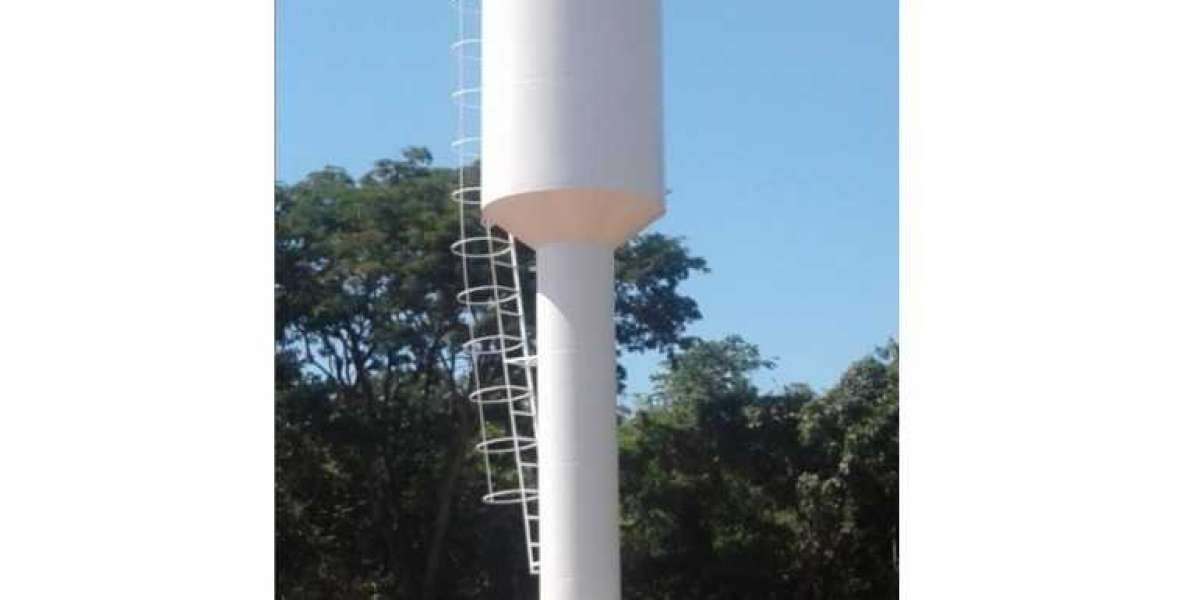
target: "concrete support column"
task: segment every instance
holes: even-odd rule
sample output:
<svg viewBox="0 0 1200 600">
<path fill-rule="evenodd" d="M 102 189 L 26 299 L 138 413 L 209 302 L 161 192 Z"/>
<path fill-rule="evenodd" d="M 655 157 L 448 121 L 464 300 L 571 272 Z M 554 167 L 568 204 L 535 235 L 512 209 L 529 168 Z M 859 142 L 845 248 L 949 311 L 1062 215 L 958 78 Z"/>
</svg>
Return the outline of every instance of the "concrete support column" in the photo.
<svg viewBox="0 0 1200 600">
<path fill-rule="evenodd" d="M 614 302 L 614 260 L 612 247 L 602 243 L 559 242 L 542 245 L 537 249 L 538 459 L 540 597 L 544 600 L 620 600 L 617 461 Z"/>
</svg>

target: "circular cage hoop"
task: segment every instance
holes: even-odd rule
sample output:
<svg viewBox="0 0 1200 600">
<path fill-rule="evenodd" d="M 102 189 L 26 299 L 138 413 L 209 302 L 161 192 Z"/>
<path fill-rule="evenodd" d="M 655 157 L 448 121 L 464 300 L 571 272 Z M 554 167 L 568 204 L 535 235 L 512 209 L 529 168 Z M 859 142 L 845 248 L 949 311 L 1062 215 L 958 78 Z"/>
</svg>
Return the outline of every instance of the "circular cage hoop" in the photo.
<svg viewBox="0 0 1200 600">
<path fill-rule="evenodd" d="M 475 259 L 485 259 L 501 257 L 509 253 L 511 246 L 508 240 L 490 235 L 461 238 L 450 245 L 450 249 L 457 256 Z"/>
<path fill-rule="evenodd" d="M 518 298 L 518 291 L 512 286 L 485 284 L 464 289 L 456 294 L 457 300 L 462 304 L 470 306 L 490 306 L 509 302 Z"/>
<path fill-rule="evenodd" d="M 457 203 L 472 206 L 480 206 L 480 201 L 478 195 L 481 189 L 479 186 L 465 186 L 452 191 L 450 195 L 452 200 Z M 467 196 L 471 194 L 476 194 L 474 201 Z"/>
<path fill-rule="evenodd" d="M 526 451 L 536 448 L 536 438 L 518 435 L 516 436 L 504 436 L 490 439 L 480 442 L 475 445 L 476 450 L 490 455 L 511 454 L 515 451 Z M 516 448 L 513 447 L 515 442 Z"/>
<path fill-rule="evenodd" d="M 505 490 L 498 490 L 484 495 L 482 499 L 485 504 L 496 505 L 502 505 L 519 504 L 525 502 L 532 502 L 537 500 L 537 491 L 533 489 L 507 489 Z"/>
<path fill-rule="evenodd" d="M 468 399 L 472 402 L 479 404 L 496 404 L 513 403 L 527 400 L 531 397 L 531 392 L 527 387 L 518 385 L 497 385 L 481 388 L 473 391 L 468 395 Z M 503 395 L 497 398 L 488 398 L 489 395 Z"/>
<path fill-rule="evenodd" d="M 451 147 L 454 148 L 477 145 L 481 142 L 481 138 L 478 136 L 467 136 L 456 139 L 451 142 Z M 472 93 L 472 89 L 463 89 L 453 93 L 458 95 Z"/>
<path fill-rule="evenodd" d="M 467 163 L 472 162 L 481 158 L 480 138 L 476 136 L 468 136 L 456 139 L 451 144 L 451 148 L 455 156 Z"/>
<path fill-rule="evenodd" d="M 457 100 L 470 97 L 478 96 L 482 94 L 482 88 L 479 86 L 472 86 L 470 87 L 464 87 L 456 89 L 450 93 L 451 98 Z M 466 136 L 451 142 L 452 147 L 459 145 L 470 143 L 480 143 L 482 139 L 478 136 Z"/>
<path fill-rule="evenodd" d="M 466 38 L 460 39 L 452 43 L 450 47 L 451 51 L 457 51 L 465 47 L 475 46 L 478 47 L 481 43 L 481 39 L 476 37 Z"/>
<path fill-rule="evenodd" d="M 495 334 L 476 337 L 467 341 L 464 346 L 468 351 L 477 355 L 488 355 L 505 354 L 508 352 L 518 350 L 524 347 L 524 342 L 521 337 L 509 334 Z M 486 347 L 491 343 L 491 347 Z"/>
</svg>

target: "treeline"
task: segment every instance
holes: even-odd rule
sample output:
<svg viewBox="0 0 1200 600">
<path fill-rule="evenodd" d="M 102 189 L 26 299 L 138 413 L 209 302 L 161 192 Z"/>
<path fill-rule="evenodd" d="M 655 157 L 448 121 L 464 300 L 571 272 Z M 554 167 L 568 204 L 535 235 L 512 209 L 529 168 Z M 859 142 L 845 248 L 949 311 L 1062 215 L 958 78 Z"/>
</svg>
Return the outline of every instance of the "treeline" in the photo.
<svg viewBox="0 0 1200 600">
<path fill-rule="evenodd" d="M 279 598 L 535 599 L 537 581 L 527 574 L 522 527 L 516 508 L 484 506 L 482 463 L 472 448 L 479 429 L 463 375 L 464 314 L 454 297 L 461 284 L 460 264 L 446 248 L 458 235 L 456 206 L 447 199 L 456 174 L 432 166 L 428 151 L 410 148 L 399 160 L 382 160 L 359 179 L 330 167 L 276 190 L 276 587 Z M 695 302 L 678 291 L 679 282 L 707 269 L 704 260 L 690 254 L 680 240 L 656 234 L 641 236 L 618 251 L 617 338 L 623 352 L 658 351 L 669 357 L 654 380 L 654 389 L 621 425 L 622 583 L 626 599 L 753 598 L 881 598 L 897 596 L 898 350 L 893 343 L 851 366 L 838 384 L 822 395 L 800 384 L 764 394 L 750 384 L 753 371 L 772 366 L 742 339 L 700 340 L 686 336 L 686 326 L 702 317 Z"/>
</svg>

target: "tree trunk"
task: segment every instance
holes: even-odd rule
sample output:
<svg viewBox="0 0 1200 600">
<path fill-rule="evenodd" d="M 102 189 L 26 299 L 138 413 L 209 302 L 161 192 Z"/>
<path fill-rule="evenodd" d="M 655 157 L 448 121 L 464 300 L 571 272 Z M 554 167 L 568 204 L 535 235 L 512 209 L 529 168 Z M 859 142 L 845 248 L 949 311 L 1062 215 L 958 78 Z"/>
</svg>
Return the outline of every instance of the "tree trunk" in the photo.
<svg viewBox="0 0 1200 600">
<path fill-rule="evenodd" d="M 425 570 L 421 594 L 422 600 L 434 600 L 437 592 L 437 577 L 443 552 L 446 534 L 450 520 L 455 489 L 466 458 L 466 443 L 461 435 L 456 434 L 453 438 L 453 446 L 445 475 L 437 490 L 437 513 L 427 549 Z"/>
</svg>

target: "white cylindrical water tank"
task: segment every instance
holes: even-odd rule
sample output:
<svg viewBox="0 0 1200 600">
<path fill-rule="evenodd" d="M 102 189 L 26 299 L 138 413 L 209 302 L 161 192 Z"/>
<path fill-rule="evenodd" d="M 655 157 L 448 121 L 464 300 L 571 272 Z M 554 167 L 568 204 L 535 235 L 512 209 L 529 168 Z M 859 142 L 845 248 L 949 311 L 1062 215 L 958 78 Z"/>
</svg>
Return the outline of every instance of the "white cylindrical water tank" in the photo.
<svg viewBox="0 0 1200 600">
<path fill-rule="evenodd" d="M 483 215 L 537 250 L 538 533 L 541 599 L 546 600 L 620 600 L 616 418 L 613 249 L 663 213 L 663 176 L 660 0 L 486 0 L 482 12 L 481 194 Z"/>
<path fill-rule="evenodd" d="M 595 241 L 617 245 L 663 213 L 662 85 L 661 80 L 661 9 L 659 0 L 499 0 L 484 2 L 482 20 L 482 198 L 484 215 L 533 247 L 556 241 Z"/>
</svg>

